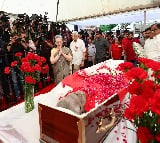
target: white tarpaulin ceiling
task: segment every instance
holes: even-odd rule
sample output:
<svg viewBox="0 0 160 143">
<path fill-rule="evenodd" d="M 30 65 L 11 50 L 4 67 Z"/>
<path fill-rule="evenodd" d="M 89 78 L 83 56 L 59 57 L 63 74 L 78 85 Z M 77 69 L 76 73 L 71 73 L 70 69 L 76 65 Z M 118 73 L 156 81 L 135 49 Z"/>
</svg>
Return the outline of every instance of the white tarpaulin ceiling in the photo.
<svg viewBox="0 0 160 143">
<path fill-rule="evenodd" d="M 102 25 L 113 24 L 128 23 L 144 21 L 144 10 L 138 10 L 138 11 L 122 13 L 107 16 L 101 17 L 99 17 L 92 19 L 83 20 L 72 22 L 69 23 L 73 25 L 88 26 L 93 26 Z M 154 9 L 147 9 L 146 12 L 146 21 L 153 20 L 160 19 L 160 8 L 156 8 Z"/>
<path fill-rule="evenodd" d="M 142 9 L 146 8 L 148 8 L 146 9 L 156 7 L 160 5 L 160 0 L 59 0 L 58 10 L 58 21 L 74 21 L 79 19 L 80 20 L 88 18 L 93 18 L 98 17 L 104 15 L 108 15 L 105 19 L 97 18 L 100 23 L 111 23 L 120 23 L 120 21 L 124 21 L 125 23 L 125 19 L 128 19 L 128 22 L 131 16 L 127 16 L 127 14 L 120 14 L 122 15 L 126 15 L 127 18 L 123 19 L 122 20 L 123 16 L 119 16 L 114 17 L 113 13 L 114 15 L 116 13 Z M 57 2 L 58 0 L 0 0 L 0 10 L 15 14 L 20 14 L 27 13 L 28 15 L 35 14 L 40 14 L 44 15 L 46 11 L 48 14 L 49 20 L 54 21 L 56 20 L 57 6 Z M 140 16 L 142 20 L 143 18 L 143 10 L 137 17 L 136 15 L 137 11 L 133 13 L 133 17 L 132 19 L 133 21 L 139 19 Z M 90 20 L 87 25 L 89 24 L 93 24 L 94 21 Z M 84 20 L 81 24 L 82 26 L 82 23 L 86 23 Z M 155 14 L 150 14 L 153 15 Z"/>
</svg>

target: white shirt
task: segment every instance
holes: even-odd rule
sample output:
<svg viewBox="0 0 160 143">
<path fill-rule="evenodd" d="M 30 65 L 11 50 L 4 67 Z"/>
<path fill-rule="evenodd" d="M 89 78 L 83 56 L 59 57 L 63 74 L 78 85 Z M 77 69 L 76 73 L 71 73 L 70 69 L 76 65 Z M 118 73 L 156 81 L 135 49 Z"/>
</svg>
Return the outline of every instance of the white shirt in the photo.
<svg viewBox="0 0 160 143">
<path fill-rule="evenodd" d="M 160 51 L 160 34 L 157 35 L 154 37 L 154 40 L 155 40 L 155 46 L 157 47 L 158 51 Z M 160 54 L 160 53 L 159 54 Z M 160 55 L 159 56 L 160 56 Z"/>
<path fill-rule="evenodd" d="M 81 64 L 83 56 L 83 54 L 86 50 L 84 41 L 80 39 L 77 39 L 76 43 L 75 41 L 73 41 L 71 42 L 70 47 L 70 48 L 72 52 L 73 57 L 72 62 L 72 64 L 79 65 Z"/>
<path fill-rule="evenodd" d="M 96 50 L 95 45 L 91 43 L 92 44 L 88 44 L 88 56 L 95 56 Z"/>
<path fill-rule="evenodd" d="M 157 61 L 160 61 L 160 45 L 158 45 L 157 41 L 158 41 L 157 37 L 152 38 L 154 39 L 147 39 L 145 42 L 144 48 L 144 52 L 147 58 Z"/>
</svg>

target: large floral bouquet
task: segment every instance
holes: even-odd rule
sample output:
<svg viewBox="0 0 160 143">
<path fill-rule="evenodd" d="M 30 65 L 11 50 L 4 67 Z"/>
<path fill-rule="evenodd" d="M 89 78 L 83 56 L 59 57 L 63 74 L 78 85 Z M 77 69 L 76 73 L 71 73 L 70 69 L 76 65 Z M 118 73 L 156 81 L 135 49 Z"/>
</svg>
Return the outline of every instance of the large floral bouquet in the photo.
<svg viewBox="0 0 160 143">
<path fill-rule="evenodd" d="M 24 89 L 25 108 L 26 110 L 24 111 L 29 112 L 34 108 L 33 96 L 32 96 L 34 92 L 33 89 L 36 82 L 40 80 L 40 73 L 44 74 L 48 72 L 49 68 L 47 64 L 46 63 L 46 59 L 44 57 L 40 57 L 40 56 L 31 52 L 27 52 L 29 53 L 23 58 L 22 57 L 23 54 L 20 52 L 15 54 L 15 57 L 17 57 L 17 60 L 16 60 L 11 63 L 11 67 L 6 67 L 5 69 L 5 73 L 8 74 L 9 74 L 10 70 L 10 68 L 14 68 L 15 73 L 16 72 L 20 71 L 22 74 L 22 78 L 24 81 L 23 87 Z"/>
<path fill-rule="evenodd" d="M 126 118 L 133 122 L 137 130 L 136 132 L 137 134 L 137 138 L 138 138 L 137 142 L 142 143 L 159 143 L 160 141 L 160 62 L 158 62 L 145 58 L 140 58 L 138 59 L 139 63 L 139 67 L 133 67 L 132 64 L 127 62 L 119 65 L 120 69 L 125 72 L 126 77 L 129 79 L 130 83 L 128 89 L 129 94 L 130 92 L 130 100 L 128 104 L 128 107 L 125 109 L 124 116 Z"/>
</svg>

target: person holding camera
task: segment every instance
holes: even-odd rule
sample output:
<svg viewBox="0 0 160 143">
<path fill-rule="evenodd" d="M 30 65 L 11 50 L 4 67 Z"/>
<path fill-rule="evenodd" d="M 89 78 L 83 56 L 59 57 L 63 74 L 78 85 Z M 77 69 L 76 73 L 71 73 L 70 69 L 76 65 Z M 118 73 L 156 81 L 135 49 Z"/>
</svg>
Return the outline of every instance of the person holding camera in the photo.
<svg viewBox="0 0 160 143">
<path fill-rule="evenodd" d="M 11 40 L 8 45 L 7 47 L 8 53 L 8 61 L 10 66 L 12 61 L 16 60 L 15 53 L 21 52 L 23 55 L 24 56 L 27 49 L 28 49 L 28 46 L 27 41 L 26 43 L 24 36 L 23 38 L 21 34 L 20 36 L 16 34 L 11 38 Z M 19 101 L 21 100 L 21 95 L 23 95 L 23 78 L 22 74 L 20 70 L 16 68 L 11 68 L 11 75 L 13 91 L 16 99 L 14 100 Z"/>
</svg>

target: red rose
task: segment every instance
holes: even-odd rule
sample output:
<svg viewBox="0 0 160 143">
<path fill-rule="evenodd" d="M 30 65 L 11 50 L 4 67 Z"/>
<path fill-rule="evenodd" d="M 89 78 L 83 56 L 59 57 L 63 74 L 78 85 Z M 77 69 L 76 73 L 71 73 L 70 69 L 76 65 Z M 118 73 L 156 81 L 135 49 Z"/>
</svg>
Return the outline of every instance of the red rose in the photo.
<svg viewBox="0 0 160 143">
<path fill-rule="evenodd" d="M 160 99 L 160 90 L 157 90 L 153 97 L 150 99 L 151 109 L 151 111 L 159 115 L 160 115 L 160 101 L 159 103 Z"/>
<path fill-rule="evenodd" d="M 22 58 L 21 61 L 21 63 L 28 62 L 28 59 L 26 58 Z"/>
<path fill-rule="evenodd" d="M 23 55 L 22 52 L 18 52 L 16 53 L 15 54 L 16 57 L 21 57 Z"/>
<path fill-rule="evenodd" d="M 41 66 L 38 64 L 37 64 L 33 67 L 34 69 L 34 71 L 38 71 L 41 72 Z"/>
<path fill-rule="evenodd" d="M 148 77 L 148 73 L 143 69 L 138 67 L 134 67 L 136 68 L 133 68 L 126 73 L 127 76 L 129 80 L 135 79 L 138 80 L 143 80 L 147 78 Z"/>
<path fill-rule="evenodd" d="M 141 143 L 149 143 L 154 139 L 152 134 L 150 132 L 148 128 L 144 127 L 138 127 L 137 132 L 137 136 Z"/>
<path fill-rule="evenodd" d="M 154 90 L 157 90 L 155 89 L 155 85 L 154 81 L 150 80 L 146 80 L 148 81 L 144 81 L 142 84 L 143 87 L 148 88 L 148 87 Z"/>
<path fill-rule="evenodd" d="M 34 68 L 32 68 L 30 62 L 23 62 L 20 68 L 23 72 L 27 72 L 30 73 L 28 72 L 33 73 L 35 72 Z"/>
<path fill-rule="evenodd" d="M 28 52 L 28 54 L 26 56 L 27 59 L 30 60 L 35 60 L 35 54 L 31 52 Z"/>
<path fill-rule="evenodd" d="M 34 55 L 34 60 L 39 63 L 40 61 L 41 63 L 41 57 L 39 55 L 35 54 Z"/>
<path fill-rule="evenodd" d="M 141 86 L 142 90 L 143 88 L 142 93 L 142 97 L 143 95 L 145 99 L 146 97 L 147 101 L 149 98 L 152 98 L 155 92 L 155 85 L 153 81 L 149 80 L 148 81 L 144 81 Z"/>
<path fill-rule="evenodd" d="M 135 112 L 136 111 L 132 108 L 126 108 L 124 114 L 125 117 L 130 120 L 134 119 L 136 115 Z"/>
<path fill-rule="evenodd" d="M 18 63 L 18 61 L 14 61 L 11 63 L 11 67 L 15 67 Z"/>
<path fill-rule="evenodd" d="M 138 58 L 138 62 L 144 64 L 145 66 L 149 63 L 155 62 L 153 60 L 145 58 Z"/>
<path fill-rule="evenodd" d="M 128 91 L 131 93 L 129 94 L 133 94 L 140 95 L 142 92 L 141 84 L 135 80 L 135 82 L 134 80 L 130 86 L 129 84 Z"/>
<path fill-rule="evenodd" d="M 35 61 L 40 65 L 42 65 L 41 58 L 39 55 L 35 55 Z"/>
<path fill-rule="evenodd" d="M 129 106 L 130 110 L 134 111 L 134 113 L 140 117 L 142 116 L 144 112 L 145 112 L 149 109 L 149 105 L 147 101 L 143 96 L 139 95 L 136 96 L 132 95 Z"/>
<path fill-rule="evenodd" d="M 46 59 L 43 57 L 41 57 L 41 61 L 42 63 L 46 63 Z"/>
<path fill-rule="evenodd" d="M 126 72 L 130 69 L 134 67 L 133 63 L 129 62 L 125 62 L 120 64 L 119 65 L 117 69 L 121 71 Z"/>
<path fill-rule="evenodd" d="M 147 66 L 148 67 L 152 69 L 154 71 L 160 71 L 160 63 L 155 61 L 151 61 L 153 62 L 150 62 L 146 64 Z"/>
<path fill-rule="evenodd" d="M 9 74 L 10 72 L 10 67 L 5 67 L 4 72 L 5 74 Z"/>
<path fill-rule="evenodd" d="M 26 76 L 25 78 L 25 82 L 29 84 L 36 84 L 36 80 L 31 76 Z"/>
</svg>

